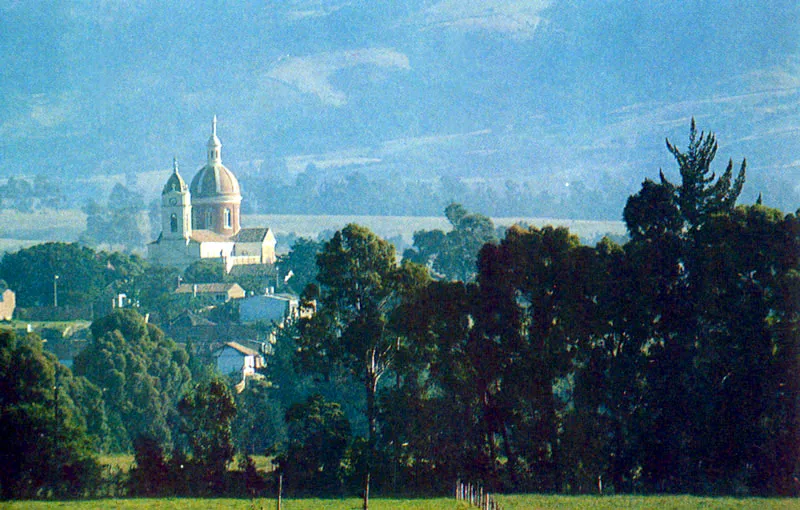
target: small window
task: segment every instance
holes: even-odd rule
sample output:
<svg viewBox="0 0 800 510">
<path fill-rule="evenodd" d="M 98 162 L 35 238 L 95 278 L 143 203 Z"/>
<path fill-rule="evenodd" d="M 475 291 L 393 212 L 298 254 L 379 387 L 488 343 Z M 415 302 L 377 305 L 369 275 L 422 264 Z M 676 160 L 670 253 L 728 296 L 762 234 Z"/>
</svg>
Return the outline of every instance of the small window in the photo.
<svg viewBox="0 0 800 510">
<path fill-rule="evenodd" d="M 231 210 L 227 208 L 224 210 L 224 214 L 225 228 L 229 229 L 232 228 L 232 219 Z"/>
<path fill-rule="evenodd" d="M 206 211 L 205 216 L 205 225 L 207 229 L 209 229 L 213 227 L 213 215 L 211 211 Z"/>
<path fill-rule="evenodd" d="M 170 218 L 170 231 L 174 233 L 178 231 L 178 227 L 177 214 L 173 213 Z"/>
</svg>

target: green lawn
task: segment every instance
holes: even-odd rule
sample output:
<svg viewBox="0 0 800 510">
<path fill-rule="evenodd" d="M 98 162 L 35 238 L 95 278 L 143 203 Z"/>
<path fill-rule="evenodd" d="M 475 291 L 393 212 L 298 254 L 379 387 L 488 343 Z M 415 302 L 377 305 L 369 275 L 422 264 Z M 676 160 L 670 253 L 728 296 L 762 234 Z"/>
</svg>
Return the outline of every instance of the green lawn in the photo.
<svg viewBox="0 0 800 510">
<path fill-rule="evenodd" d="M 737 510 L 754 509 L 800 509 L 800 499 L 710 498 L 687 496 L 611 496 L 605 497 L 571 496 L 512 495 L 498 497 L 502 510 L 527 509 L 588 509 L 592 510 L 637 509 L 677 510 L 682 509 L 732 509 Z M 276 508 L 275 499 L 221 499 L 163 498 L 159 499 L 116 499 L 70 502 L 20 502 L 0 503 L 0 509 L 39 510 L 64 509 L 77 510 L 102 509 L 137 510 L 141 509 L 186 510 L 224 509 L 241 510 L 271 510 Z M 448 498 L 414 499 L 388 499 L 378 498 L 370 501 L 370 508 L 374 510 L 468 510 L 467 505 Z M 354 498 L 342 499 L 284 499 L 282 510 L 356 510 L 361 508 L 361 500 Z"/>
<path fill-rule="evenodd" d="M 0 504 L 0 509 L 29 510 L 50 510 L 54 509 L 87 510 L 103 509 L 136 510 L 152 509 L 167 510 L 210 510 L 214 509 L 237 510 L 272 510 L 276 508 L 276 499 L 223 499 L 163 498 L 161 499 L 117 499 L 69 502 L 17 502 Z M 468 510 L 466 504 L 457 504 L 453 499 L 372 499 L 370 503 L 370 510 L 426 510 L 430 509 L 453 510 Z M 283 499 L 282 510 L 354 510 L 362 508 L 362 500 L 355 498 L 345 499 Z"/>
<path fill-rule="evenodd" d="M 613 496 L 599 497 L 593 496 L 521 495 L 497 496 L 502 510 L 543 509 L 588 509 L 595 510 L 640 509 L 674 510 L 683 509 L 737 509 L 741 510 L 750 509 L 756 510 L 781 509 L 800 509 L 800 499 L 793 499 L 729 498 L 716 498 L 689 496 Z"/>
</svg>

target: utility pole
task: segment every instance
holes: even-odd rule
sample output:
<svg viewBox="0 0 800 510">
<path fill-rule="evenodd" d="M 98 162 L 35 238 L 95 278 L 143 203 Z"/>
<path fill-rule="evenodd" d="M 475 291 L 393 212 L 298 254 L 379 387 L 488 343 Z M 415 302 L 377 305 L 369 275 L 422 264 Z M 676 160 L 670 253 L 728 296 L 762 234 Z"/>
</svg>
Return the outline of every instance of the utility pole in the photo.
<svg viewBox="0 0 800 510">
<path fill-rule="evenodd" d="M 54 301 L 54 308 L 58 308 L 58 293 L 57 295 L 58 289 L 57 284 L 59 279 L 59 275 L 55 274 L 57 275 L 54 275 L 53 285 Z"/>
</svg>

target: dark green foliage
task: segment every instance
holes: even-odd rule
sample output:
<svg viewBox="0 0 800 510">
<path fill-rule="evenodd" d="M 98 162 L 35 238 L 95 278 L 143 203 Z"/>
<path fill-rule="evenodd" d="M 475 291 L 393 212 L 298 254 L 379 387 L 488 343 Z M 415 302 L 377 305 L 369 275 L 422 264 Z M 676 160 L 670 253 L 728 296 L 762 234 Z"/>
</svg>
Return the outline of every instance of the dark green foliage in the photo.
<svg viewBox="0 0 800 510">
<path fill-rule="evenodd" d="M 746 161 L 742 162 L 739 172 L 733 181 L 733 163 L 731 159 L 724 173 L 714 183 L 715 175 L 710 168 L 718 147 L 714 133 L 706 134 L 701 132 L 698 137 L 694 118 L 691 122 L 688 150 L 685 154 L 667 140 L 667 147 L 678 163 L 682 183 L 675 188 L 676 194 L 676 201 L 687 226 L 691 228 L 699 226 L 704 220 L 715 214 L 732 211 L 744 184 L 745 178 Z M 666 181 L 662 173 L 662 183 L 674 187 Z"/>
<path fill-rule="evenodd" d="M 232 267 L 231 273 L 225 276 L 225 280 L 218 280 L 220 281 L 233 282 L 237 283 L 249 294 L 265 294 L 267 287 L 273 287 L 277 292 L 278 290 L 275 277 L 276 269 L 273 265 L 241 265 Z"/>
<path fill-rule="evenodd" d="M 237 451 L 250 455 L 263 455 L 274 450 L 277 443 L 282 442 L 285 438 L 285 427 L 281 419 L 283 412 L 280 401 L 268 382 L 261 379 L 248 380 L 244 390 L 235 396 L 235 401 L 238 412 L 232 423 L 233 436 Z M 290 389 L 293 383 L 300 383 L 295 379 L 289 383 Z"/>
<path fill-rule="evenodd" d="M 226 272 L 224 264 L 219 259 L 201 259 L 191 264 L 183 273 L 183 283 L 226 283 L 231 280 Z"/>
<path fill-rule="evenodd" d="M 278 464 L 283 474 L 287 489 L 292 495 L 303 494 L 329 495 L 341 492 L 343 477 L 343 459 L 350 440 L 350 425 L 343 413 L 339 404 L 326 401 L 321 395 L 312 395 L 303 404 L 296 404 L 287 410 L 285 417 L 288 427 L 288 447 L 286 453 L 278 457 Z"/>
<path fill-rule="evenodd" d="M 18 339 L 12 331 L 0 330 L 0 434 L 4 438 L 0 447 L 0 489 L 3 499 L 44 498 L 55 497 L 59 498 L 85 496 L 93 493 L 99 487 L 100 469 L 90 452 L 90 442 L 84 427 L 86 417 L 71 399 L 69 389 L 63 387 L 58 372 L 63 370 L 53 356 L 43 351 L 39 337 L 31 335 Z"/>
<path fill-rule="evenodd" d="M 470 213 L 459 204 L 452 203 L 445 210 L 445 214 L 453 229 L 446 233 L 439 230 L 427 231 L 418 231 L 414 233 L 414 249 L 406 250 L 404 258 L 429 267 L 435 277 L 447 280 L 468 282 L 473 279 L 476 273 L 475 262 L 479 251 L 484 244 L 496 241 L 495 228 L 490 218 L 476 213 Z"/>
<path fill-rule="evenodd" d="M 800 460 L 800 384 L 796 375 L 800 369 L 800 228 L 797 218 L 762 206 L 734 207 L 744 179 L 744 167 L 734 181 L 731 164 L 718 181 L 708 170 L 717 148 L 713 135 L 697 134 L 693 123 L 686 155 L 669 144 L 681 170 L 682 184 L 646 181 L 624 210 L 632 241 L 621 247 L 604 238 L 595 248 L 583 247 L 564 229 L 509 229 L 500 245 L 487 244 L 479 255 L 477 285 L 431 284 L 402 309 L 406 338 L 396 356 L 394 386 L 385 388 L 380 403 L 384 452 L 393 459 L 400 484 L 420 490 L 447 490 L 430 480 L 464 478 L 511 490 L 614 492 L 655 491 L 709 493 L 796 494 Z"/>
<path fill-rule="evenodd" d="M 237 411 L 231 391 L 225 382 L 217 378 L 197 385 L 180 400 L 177 407 L 182 423 L 181 430 L 186 435 L 192 456 L 191 464 L 200 478 L 191 481 L 201 494 L 218 494 L 224 492 L 226 483 L 226 467 L 233 460 L 234 452 L 231 423 Z"/>
<path fill-rule="evenodd" d="M 318 253 L 322 250 L 323 243 L 309 239 L 303 238 L 299 238 L 292 246 L 288 254 L 280 258 L 278 264 L 284 278 L 291 270 L 292 275 L 286 283 L 295 293 L 300 294 L 310 282 L 315 281 L 318 271 L 316 262 Z"/>
<path fill-rule="evenodd" d="M 157 437 L 169 445 L 171 441 L 176 403 L 191 380 L 187 356 L 184 350 L 169 339 L 156 327 L 146 323 L 138 313 L 129 309 L 122 309 L 92 323 L 92 341 L 74 360 L 74 370 L 76 374 L 84 376 L 102 389 L 112 435 L 111 451 L 130 451 L 137 436 Z"/>
<path fill-rule="evenodd" d="M 79 306 L 95 300 L 106 283 L 105 274 L 105 264 L 101 256 L 90 249 L 74 243 L 49 242 L 11 253 L 6 253 L 0 262 L 0 275 L 17 294 L 17 305 L 22 307 L 37 306 L 52 306 L 54 301 L 54 277 L 58 274 L 58 297 L 59 305 Z"/>
<path fill-rule="evenodd" d="M 392 328 L 393 311 L 405 297 L 427 282 L 427 272 L 418 265 L 407 263 L 398 267 L 393 246 L 364 227 L 351 224 L 335 234 L 324 246 L 317 259 L 319 270 L 317 280 L 320 285 L 318 297 L 319 304 L 317 312 L 310 320 L 301 321 L 300 357 L 316 371 L 328 372 L 326 365 L 338 365 L 360 380 L 365 387 L 369 445 L 374 447 L 377 437 L 375 398 L 379 381 L 391 365 L 400 339 Z"/>
<path fill-rule="evenodd" d="M 164 494 L 168 486 L 168 468 L 161 445 L 156 439 L 148 436 L 138 436 L 134 442 L 135 466 L 129 472 L 129 489 L 133 494 L 151 497 Z"/>
</svg>

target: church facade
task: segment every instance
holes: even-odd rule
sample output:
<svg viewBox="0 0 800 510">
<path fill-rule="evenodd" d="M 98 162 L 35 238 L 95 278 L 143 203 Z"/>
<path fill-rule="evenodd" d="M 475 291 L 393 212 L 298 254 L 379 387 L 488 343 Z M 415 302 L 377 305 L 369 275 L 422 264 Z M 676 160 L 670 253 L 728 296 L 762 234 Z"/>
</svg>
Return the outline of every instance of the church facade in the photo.
<svg viewBox="0 0 800 510">
<path fill-rule="evenodd" d="M 214 117 L 210 137 L 207 144 L 207 163 L 197 173 L 188 186 L 178 171 L 177 161 L 173 161 L 173 170 L 162 191 L 161 198 L 161 232 L 158 238 L 148 245 L 148 257 L 153 263 L 184 268 L 201 259 L 221 259 L 229 273 L 235 265 L 270 264 L 276 261 L 274 233 L 268 228 L 240 228 L 240 207 L 242 198 L 238 181 L 233 173 L 221 163 L 221 143 L 216 133 L 216 117 Z"/>
</svg>

